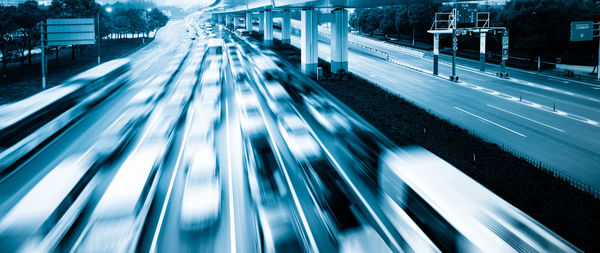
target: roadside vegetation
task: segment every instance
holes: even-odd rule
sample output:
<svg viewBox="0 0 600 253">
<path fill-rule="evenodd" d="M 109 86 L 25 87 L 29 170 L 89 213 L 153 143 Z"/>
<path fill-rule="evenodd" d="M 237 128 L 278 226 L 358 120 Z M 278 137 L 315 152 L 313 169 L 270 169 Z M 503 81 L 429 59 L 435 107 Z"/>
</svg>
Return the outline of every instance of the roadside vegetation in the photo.
<svg viewBox="0 0 600 253">
<path fill-rule="evenodd" d="M 598 41 L 592 42 L 570 42 L 570 21 L 600 21 L 600 2 L 593 0 L 519 0 L 509 2 L 504 6 L 493 6 L 479 5 L 479 12 L 490 12 L 491 18 L 490 23 L 492 27 L 507 27 L 510 32 L 510 55 L 536 60 L 539 55 L 545 61 L 556 62 L 557 58 L 561 58 L 561 63 L 584 65 L 593 65 L 597 64 Z M 350 24 L 353 29 L 365 34 L 385 39 L 393 38 L 400 42 L 404 41 L 406 45 L 421 47 L 428 49 L 432 48 L 433 36 L 427 32 L 431 27 L 436 12 L 448 12 L 453 7 L 439 4 L 412 4 L 389 7 L 356 9 L 350 18 Z M 459 37 L 459 52 L 465 49 L 479 51 L 479 41 L 475 34 Z M 501 38 L 498 34 L 494 36 L 488 36 L 488 51 L 500 52 Z M 447 47 L 451 45 L 450 36 L 441 36 L 440 47 Z"/>
<path fill-rule="evenodd" d="M 0 78 L 0 83 L 5 84 L 9 82 L 29 77 L 32 73 L 25 67 L 33 65 L 35 51 L 41 46 L 40 23 L 49 18 L 96 18 L 99 14 L 100 26 L 100 34 L 104 39 L 148 36 L 152 32 L 165 25 L 169 18 L 156 8 L 150 9 L 144 9 L 125 4 L 118 4 L 103 6 L 92 0 L 53 0 L 50 6 L 38 5 L 38 1 L 28 1 L 16 6 L 0 6 L 0 52 L 2 56 L 2 66 Z M 92 46 L 71 46 L 71 58 L 75 59 L 76 54 L 87 48 L 96 48 Z M 48 55 L 53 53 L 58 60 L 60 51 L 65 46 L 57 46 L 46 49 Z M 19 63 L 18 76 L 14 74 L 15 69 L 9 68 L 10 63 Z"/>
</svg>

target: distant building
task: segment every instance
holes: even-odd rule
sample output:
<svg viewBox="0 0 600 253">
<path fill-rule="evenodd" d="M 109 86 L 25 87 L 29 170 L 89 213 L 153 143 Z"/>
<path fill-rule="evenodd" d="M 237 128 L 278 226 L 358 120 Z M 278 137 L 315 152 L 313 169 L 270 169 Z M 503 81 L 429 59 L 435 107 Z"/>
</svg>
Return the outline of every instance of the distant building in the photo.
<svg viewBox="0 0 600 253">
<path fill-rule="evenodd" d="M 29 0 L 0 0 L 0 5 L 5 6 L 16 6 L 25 2 Z M 46 6 L 50 5 L 52 0 L 37 0 L 38 4 L 41 5 L 46 5 Z"/>
<path fill-rule="evenodd" d="M 27 0 L 0 0 L 0 5 L 7 6 L 15 6 L 25 2 Z"/>
<path fill-rule="evenodd" d="M 458 2 L 462 4 L 469 3 L 478 4 L 481 6 L 503 6 L 512 0 L 473 0 L 471 1 L 464 1 Z M 453 2 L 444 2 L 443 5 L 452 5 L 455 3 Z"/>
</svg>

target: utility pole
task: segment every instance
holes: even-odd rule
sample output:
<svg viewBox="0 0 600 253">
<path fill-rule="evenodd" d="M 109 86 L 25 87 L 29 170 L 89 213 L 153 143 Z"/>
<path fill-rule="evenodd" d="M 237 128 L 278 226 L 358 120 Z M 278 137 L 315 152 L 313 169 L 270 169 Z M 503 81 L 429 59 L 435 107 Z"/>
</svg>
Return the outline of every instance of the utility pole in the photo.
<svg viewBox="0 0 600 253">
<path fill-rule="evenodd" d="M 435 33 L 434 36 L 433 55 L 433 73 L 434 75 L 438 75 L 439 55 L 439 34 Z"/>
<path fill-rule="evenodd" d="M 457 0 L 454 0 L 455 19 L 454 25 L 454 29 L 452 32 L 453 47 L 452 54 L 452 76 L 449 78 L 453 81 L 458 81 L 458 79 L 456 75 L 456 52 L 458 49 L 458 45 L 457 30 L 457 23 L 456 21 L 458 18 L 459 13 L 455 10 L 457 10 Z"/>
<path fill-rule="evenodd" d="M 502 78 L 508 78 L 508 74 L 506 70 L 506 61 L 508 60 L 509 40 L 509 34 L 507 29 L 506 29 L 502 31 L 502 47 L 501 66 L 501 73 L 498 74 Z"/>
<path fill-rule="evenodd" d="M 100 25 L 99 21 L 100 15 L 100 11 L 98 11 L 97 16 L 97 35 L 97 62 L 99 65 L 101 61 L 100 54 L 100 37 L 101 39 L 100 32 Z"/>
<path fill-rule="evenodd" d="M 44 25 L 44 21 L 40 22 L 41 42 L 41 57 L 42 77 L 42 89 L 45 90 L 46 88 L 46 63 L 45 50 Z"/>
<path fill-rule="evenodd" d="M 455 27 L 452 32 L 452 40 L 453 44 L 452 53 L 452 74 L 450 78 L 450 80 L 454 81 L 458 81 L 458 79 L 456 75 L 456 53 L 458 49 L 458 42 L 457 33 L 459 32 Z"/>
<path fill-rule="evenodd" d="M 599 37 L 599 41 L 598 56 L 598 60 L 597 75 L 597 80 L 600 80 L 600 35 Z M 596 23 L 596 25 L 600 25 L 600 23 Z"/>
</svg>

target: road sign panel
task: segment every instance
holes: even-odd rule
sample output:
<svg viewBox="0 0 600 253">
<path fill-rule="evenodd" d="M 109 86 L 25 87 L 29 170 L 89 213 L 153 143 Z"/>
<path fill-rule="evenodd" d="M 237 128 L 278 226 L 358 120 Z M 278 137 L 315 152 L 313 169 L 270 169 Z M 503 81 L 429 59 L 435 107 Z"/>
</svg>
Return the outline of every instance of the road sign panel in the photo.
<svg viewBox="0 0 600 253">
<path fill-rule="evenodd" d="M 457 22 L 460 23 L 474 23 L 477 10 L 477 4 L 471 3 L 461 3 L 457 5 Z"/>
<path fill-rule="evenodd" d="M 508 49 L 503 49 L 502 52 L 502 60 L 508 60 Z"/>
<path fill-rule="evenodd" d="M 593 27 L 594 25 L 592 21 L 584 21 L 582 22 L 571 22 L 570 39 L 570 41 L 588 41 L 593 40 Z"/>
<path fill-rule="evenodd" d="M 93 18 L 81 18 L 79 19 L 47 19 L 46 23 L 47 27 L 47 37 L 48 46 L 69 45 L 76 45 L 95 44 L 96 40 L 95 27 L 95 23 Z"/>
</svg>

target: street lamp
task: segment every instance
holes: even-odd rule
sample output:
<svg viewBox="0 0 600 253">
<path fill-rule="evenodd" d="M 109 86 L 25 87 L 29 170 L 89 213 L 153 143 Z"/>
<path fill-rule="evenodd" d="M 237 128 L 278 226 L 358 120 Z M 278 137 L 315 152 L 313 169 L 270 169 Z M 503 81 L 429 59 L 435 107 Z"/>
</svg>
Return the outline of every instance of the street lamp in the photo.
<svg viewBox="0 0 600 253">
<path fill-rule="evenodd" d="M 107 7 L 106 6 L 105 11 L 110 14 L 110 12 L 111 14 L 113 10 L 112 7 Z M 113 39 L 111 38 L 112 34 L 109 34 L 109 39 Z"/>
</svg>

